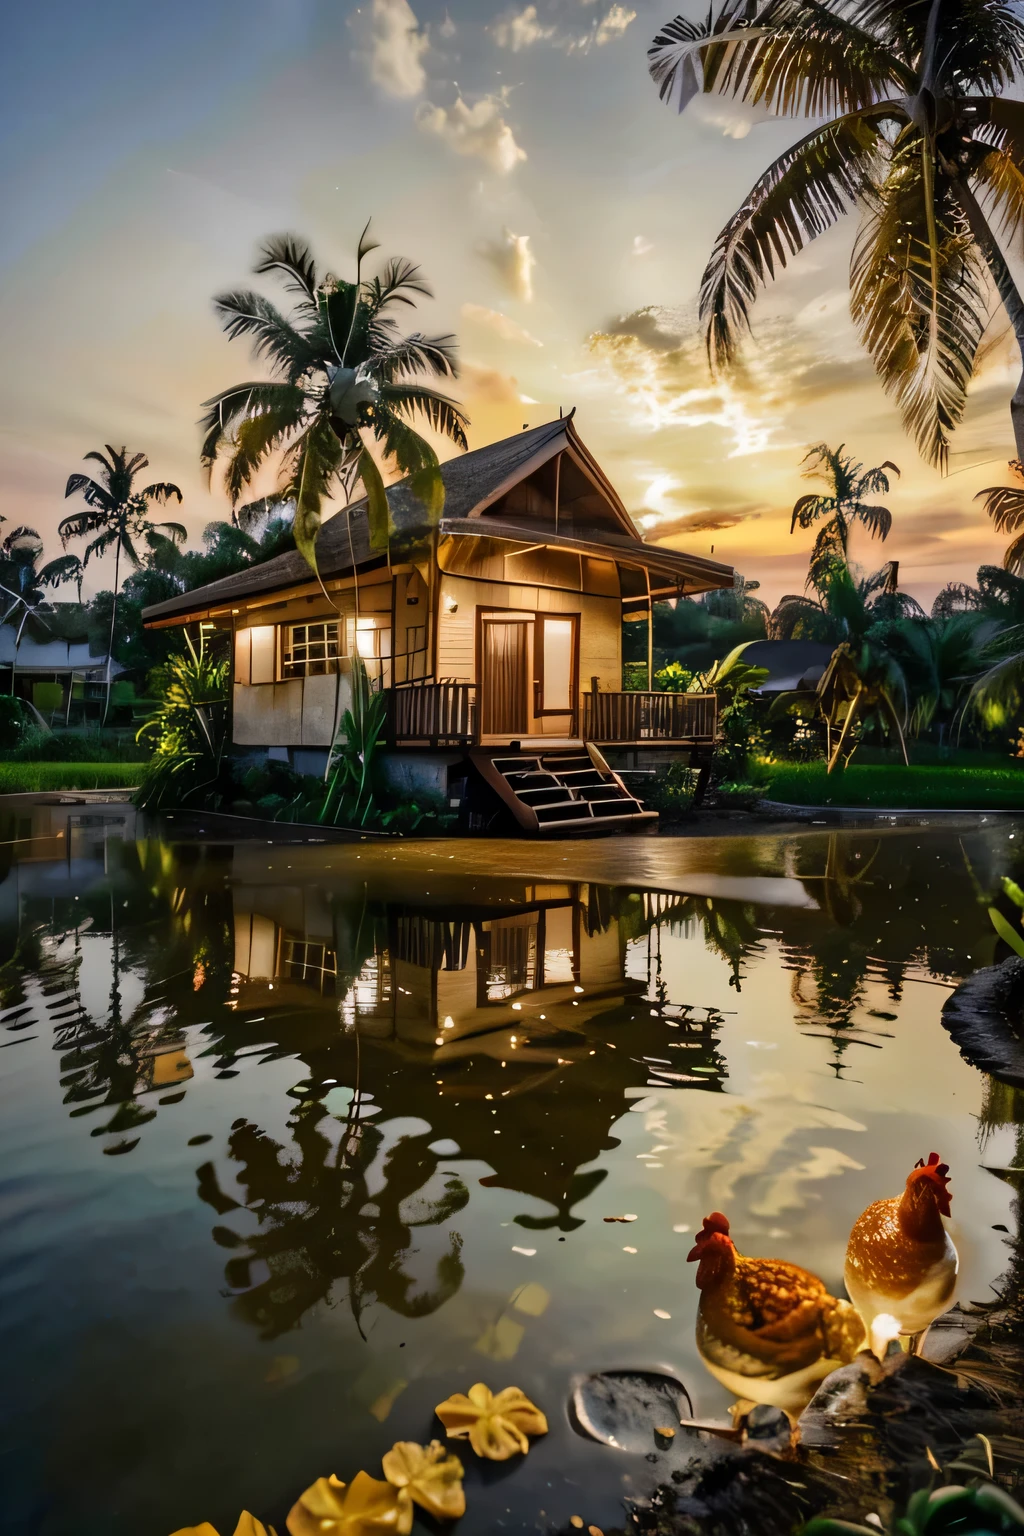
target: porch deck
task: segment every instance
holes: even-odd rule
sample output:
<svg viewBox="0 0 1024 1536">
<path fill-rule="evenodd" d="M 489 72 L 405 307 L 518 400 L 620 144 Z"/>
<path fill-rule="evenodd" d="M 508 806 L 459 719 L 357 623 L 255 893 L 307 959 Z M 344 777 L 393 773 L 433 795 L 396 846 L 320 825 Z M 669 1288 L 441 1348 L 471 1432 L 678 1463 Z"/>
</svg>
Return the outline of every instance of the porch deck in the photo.
<svg viewBox="0 0 1024 1536">
<path fill-rule="evenodd" d="M 716 695 L 651 692 L 590 692 L 582 694 L 577 719 L 577 735 L 559 739 L 524 733 L 514 739 L 539 748 L 589 742 L 602 746 L 711 746 L 718 731 L 718 703 Z M 479 729 L 478 691 L 475 684 L 425 680 L 398 685 L 388 692 L 388 738 L 394 747 L 459 748 L 512 741 L 514 735 L 481 737 Z"/>
</svg>

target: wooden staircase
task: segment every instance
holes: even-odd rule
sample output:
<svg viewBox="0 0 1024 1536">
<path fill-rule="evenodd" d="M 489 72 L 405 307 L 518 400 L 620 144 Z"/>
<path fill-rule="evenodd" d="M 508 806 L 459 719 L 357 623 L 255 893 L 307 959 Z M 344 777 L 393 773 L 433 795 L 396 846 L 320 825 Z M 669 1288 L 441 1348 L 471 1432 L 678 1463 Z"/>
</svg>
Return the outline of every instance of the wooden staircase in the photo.
<svg viewBox="0 0 1024 1536">
<path fill-rule="evenodd" d="M 605 761 L 596 747 L 586 744 L 546 748 L 532 745 L 520 748 L 502 746 L 476 747 L 469 752 L 470 761 L 526 832 L 536 835 L 566 834 L 591 835 L 608 831 L 621 832 L 657 821 L 657 812 L 646 809 Z"/>
</svg>

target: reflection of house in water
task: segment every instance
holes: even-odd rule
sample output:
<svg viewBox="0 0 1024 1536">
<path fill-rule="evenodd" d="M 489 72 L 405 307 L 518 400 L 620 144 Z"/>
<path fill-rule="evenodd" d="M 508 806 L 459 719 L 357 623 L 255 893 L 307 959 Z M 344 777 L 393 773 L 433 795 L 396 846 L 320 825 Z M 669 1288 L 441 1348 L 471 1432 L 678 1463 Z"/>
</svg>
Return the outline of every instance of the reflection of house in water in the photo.
<svg viewBox="0 0 1024 1536">
<path fill-rule="evenodd" d="M 449 884 L 440 877 L 415 905 L 399 901 L 364 902 L 362 894 L 332 900 L 316 888 L 235 886 L 235 1006 L 238 1013 L 292 1021 L 286 1038 L 310 1066 L 310 1097 L 327 1081 L 352 1082 L 354 1035 L 362 1048 L 362 1093 L 381 1092 L 389 1114 L 416 1114 L 459 1145 L 462 1156 L 486 1161 L 494 1171 L 484 1182 L 517 1190 L 555 1208 L 554 1214 L 523 1214 L 521 1224 L 574 1226 L 572 1207 L 601 1182 L 603 1171 L 576 1172 L 615 1144 L 609 1129 L 628 1107 L 627 1093 L 657 1081 L 672 1087 L 716 1088 L 722 1079 L 712 1015 L 690 1017 L 686 1007 L 660 1006 L 649 975 L 627 959 L 629 944 L 672 913 L 684 900 L 570 882 L 495 881 L 475 902 L 465 900 L 465 881 Z"/>
</svg>

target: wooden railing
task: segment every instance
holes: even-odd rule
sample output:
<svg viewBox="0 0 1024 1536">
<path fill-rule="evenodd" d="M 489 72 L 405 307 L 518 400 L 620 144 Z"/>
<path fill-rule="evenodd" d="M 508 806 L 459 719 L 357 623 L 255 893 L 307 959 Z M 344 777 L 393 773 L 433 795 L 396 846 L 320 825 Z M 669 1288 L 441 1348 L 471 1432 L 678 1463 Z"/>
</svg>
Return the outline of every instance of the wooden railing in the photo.
<svg viewBox="0 0 1024 1536">
<path fill-rule="evenodd" d="M 607 693 L 593 691 L 583 694 L 583 738 L 597 743 L 676 742 L 713 742 L 717 734 L 718 701 L 715 694 L 693 694 L 662 692 L 629 692 Z"/>
<path fill-rule="evenodd" d="M 476 685 L 450 681 L 423 681 L 395 686 L 388 691 L 389 739 L 394 746 L 425 745 L 436 747 L 453 747 L 471 744 L 476 740 L 477 724 Z"/>
</svg>

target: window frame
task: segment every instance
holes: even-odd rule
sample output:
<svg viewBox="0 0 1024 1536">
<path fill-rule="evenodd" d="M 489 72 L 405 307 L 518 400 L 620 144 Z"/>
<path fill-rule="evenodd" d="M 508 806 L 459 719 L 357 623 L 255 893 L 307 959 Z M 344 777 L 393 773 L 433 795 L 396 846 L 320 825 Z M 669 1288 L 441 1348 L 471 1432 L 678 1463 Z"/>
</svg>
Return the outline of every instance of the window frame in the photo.
<svg viewBox="0 0 1024 1536">
<path fill-rule="evenodd" d="M 560 716 L 575 716 L 579 695 L 580 629 L 580 614 L 554 611 L 544 611 L 536 614 L 534 641 L 534 655 L 535 689 L 534 712 L 535 717 L 555 715 Z M 571 626 L 571 650 L 569 674 L 569 700 L 566 706 L 548 707 L 545 702 L 544 683 L 544 639 L 545 623 L 549 620 L 559 622 L 569 622 Z"/>
<path fill-rule="evenodd" d="M 280 624 L 278 628 L 278 674 L 281 681 L 305 680 L 312 677 L 335 676 L 345 655 L 342 648 L 344 639 L 343 628 L 344 618 L 340 614 L 336 619 L 318 618 Z M 309 648 L 322 645 L 325 655 L 309 657 Z M 301 661 L 293 659 L 296 648 L 301 648 L 307 653 Z M 310 639 L 309 631 L 323 629 L 323 638 Z M 295 632 L 302 630 L 305 635 L 304 641 L 295 641 Z M 334 629 L 334 653 L 330 654 L 331 638 L 329 632 Z M 310 670 L 312 666 L 321 670 Z"/>
</svg>

